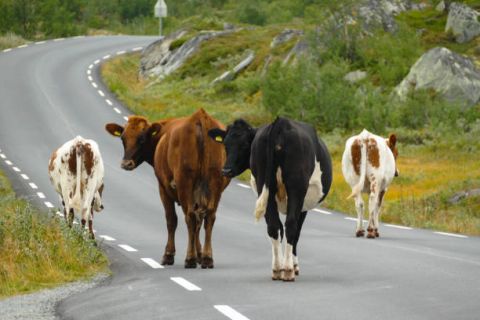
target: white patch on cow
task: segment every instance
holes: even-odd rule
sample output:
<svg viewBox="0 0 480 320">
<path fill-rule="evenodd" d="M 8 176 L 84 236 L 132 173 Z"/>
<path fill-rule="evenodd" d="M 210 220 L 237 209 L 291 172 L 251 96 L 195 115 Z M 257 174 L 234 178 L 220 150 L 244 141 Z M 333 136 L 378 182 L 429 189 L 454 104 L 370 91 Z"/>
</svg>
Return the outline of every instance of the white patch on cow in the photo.
<svg viewBox="0 0 480 320">
<path fill-rule="evenodd" d="M 284 265 L 283 265 L 285 270 L 292 270 L 294 269 L 293 246 L 287 243 L 285 247 L 284 260 Z"/>
<path fill-rule="evenodd" d="M 258 221 L 265 215 L 268 202 L 269 192 L 268 188 L 264 185 L 262 191 L 262 192 L 256 202 L 255 210 L 254 214 L 256 219 L 256 221 Z"/>
<path fill-rule="evenodd" d="M 309 186 L 305 197 L 303 206 L 302 211 L 306 211 L 310 210 L 314 208 L 318 205 L 319 200 L 323 197 L 324 193 L 323 192 L 323 188 L 321 180 L 322 172 L 320 168 L 320 163 L 316 160 L 314 170 L 310 178 L 309 182 Z"/>
<path fill-rule="evenodd" d="M 272 270 L 275 271 L 279 271 L 284 268 L 282 264 L 283 260 L 282 248 L 281 244 L 280 239 L 269 238 L 271 239 L 272 247 Z"/>
<path fill-rule="evenodd" d="M 297 273 L 299 273 L 300 268 L 299 267 L 299 260 L 297 256 L 295 254 L 293 257 L 294 271 Z"/>
<path fill-rule="evenodd" d="M 250 176 L 250 184 L 252 189 L 257 197 L 258 197 L 258 193 L 256 183 L 255 177 L 254 177 L 252 173 Z"/>
</svg>

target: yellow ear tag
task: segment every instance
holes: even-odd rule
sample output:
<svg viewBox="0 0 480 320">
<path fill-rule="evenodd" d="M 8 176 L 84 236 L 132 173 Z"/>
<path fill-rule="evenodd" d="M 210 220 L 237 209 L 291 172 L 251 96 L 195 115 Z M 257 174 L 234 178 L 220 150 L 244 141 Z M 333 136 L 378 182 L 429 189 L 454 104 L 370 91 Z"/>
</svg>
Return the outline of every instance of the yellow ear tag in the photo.
<svg viewBox="0 0 480 320">
<path fill-rule="evenodd" d="M 153 131 L 155 132 L 152 132 L 152 136 L 155 136 L 157 133 L 157 131 Z"/>
<path fill-rule="evenodd" d="M 215 141 L 219 142 L 223 142 L 223 138 L 220 136 L 216 136 L 215 139 Z"/>
<path fill-rule="evenodd" d="M 119 131 L 115 131 L 114 134 L 116 136 L 121 136 L 121 132 Z"/>
</svg>

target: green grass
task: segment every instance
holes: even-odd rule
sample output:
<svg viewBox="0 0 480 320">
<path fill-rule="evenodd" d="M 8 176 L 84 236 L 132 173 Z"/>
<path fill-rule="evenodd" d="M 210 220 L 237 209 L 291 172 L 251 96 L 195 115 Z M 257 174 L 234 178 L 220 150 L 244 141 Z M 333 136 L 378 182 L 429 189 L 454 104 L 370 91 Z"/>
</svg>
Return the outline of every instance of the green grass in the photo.
<svg viewBox="0 0 480 320">
<path fill-rule="evenodd" d="M 52 287 L 63 283 L 90 277 L 101 271 L 107 271 L 107 260 L 105 256 L 91 241 L 87 240 L 77 228 L 68 229 L 59 217 L 48 217 L 46 213 L 40 212 L 34 208 L 26 201 L 16 197 L 6 177 L 0 171 L 0 298 L 18 294 L 27 293 L 39 289 Z"/>
<path fill-rule="evenodd" d="M 9 48 L 13 48 L 24 44 L 28 42 L 28 41 L 19 36 L 18 36 L 13 33 L 7 33 L 3 35 L 0 35 L 0 50 L 6 49 Z"/>
</svg>

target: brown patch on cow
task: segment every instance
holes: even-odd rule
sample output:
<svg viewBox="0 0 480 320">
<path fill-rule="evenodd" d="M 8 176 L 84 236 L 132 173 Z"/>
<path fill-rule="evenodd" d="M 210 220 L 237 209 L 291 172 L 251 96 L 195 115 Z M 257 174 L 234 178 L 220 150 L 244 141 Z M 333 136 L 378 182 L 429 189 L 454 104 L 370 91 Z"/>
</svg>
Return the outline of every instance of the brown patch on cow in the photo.
<svg viewBox="0 0 480 320">
<path fill-rule="evenodd" d="M 55 150 L 52 154 L 50 158 L 48 169 L 49 169 L 49 172 L 51 172 L 55 169 L 54 162 L 57 156 L 57 150 Z"/>
<path fill-rule="evenodd" d="M 385 190 L 381 190 L 379 194 L 379 197 L 378 202 L 379 202 L 378 206 L 380 207 L 382 204 L 385 193 Z"/>
<path fill-rule="evenodd" d="M 76 146 L 72 146 L 69 154 L 68 161 L 68 167 L 70 172 L 74 175 L 76 174 Z"/>
<path fill-rule="evenodd" d="M 87 174 L 88 175 L 90 176 L 92 174 L 92 170 L 94 165 L 94 155 L 92 151 L 91 146 L 88 142 L 84 146 L 84 155 L 83 160 Z"/>
<path fill-rule="evenodd" d="M 357 175 L 360 175 L 361 155 L 361 143 L 359 139 L 355 140 L 351 147 L 352 162 L 353 164 L 354 170 Z"/>
<path fill-rule="evenodd" d="M 370 138 L 367 143 L 368 148 L 367 149 L 367 156 L 368 160 L 373 167 L 378 168 L 380 165 L 379 152 L 376 140 L 372 138 Z"/>
</svg>

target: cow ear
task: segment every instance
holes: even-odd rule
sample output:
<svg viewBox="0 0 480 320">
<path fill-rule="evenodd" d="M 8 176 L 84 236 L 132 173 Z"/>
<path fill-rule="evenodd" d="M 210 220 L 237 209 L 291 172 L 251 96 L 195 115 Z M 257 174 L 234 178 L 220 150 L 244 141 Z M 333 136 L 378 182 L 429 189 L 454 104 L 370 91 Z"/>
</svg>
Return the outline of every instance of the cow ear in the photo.
<svg viewBox="0 0 480 320">
<path fill-rule="evenodd" d="M 150 126 L 149 131 L 149 135 L 153 137 L 157 136 L 160 132 L 162 128 L 162 125 L 159 123 L 154 123 Z"/>
<path fill-rule="evenodd" d="M 211 129 L 208 131 L 208 135 L 215 141 L 219 143 L 223 143 L 224 139 L 226 135 L 226 131 L 219 128 L 213 128 L 215 129 Z"/>
<path fill-rule="evenodd" d="M 392 133 L 392 134 L 389 135 L 389 139 L 388 139 L 390 147 L 392 148 L 395 147 L 397 140 L 396 135 Z"/>
<path fill-rule="evenodd" d="M 124 130 L 125 129 L 121 126 L 117 124 L 113 123 L 109 123 L 105 125 L 105 128 L 107 132 L 114 136 L 119 137 L 121 136 Z"/>
</svg>

